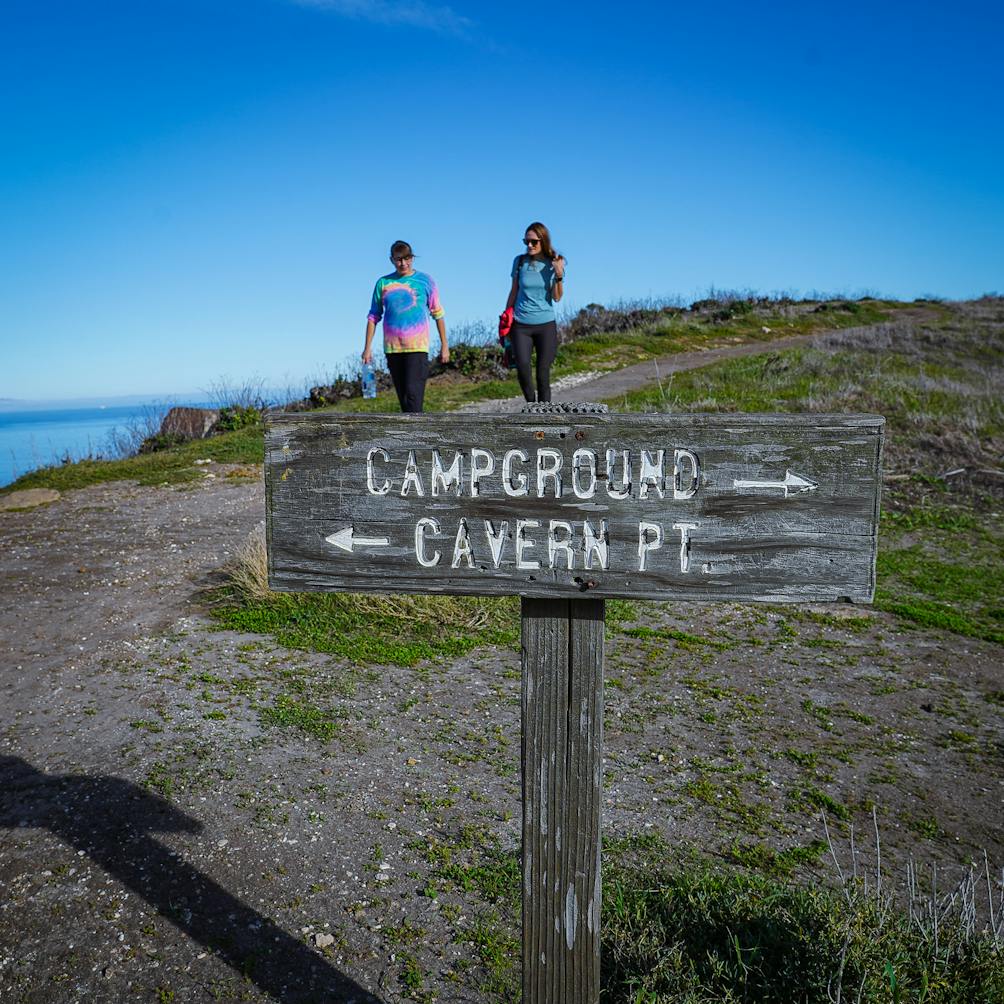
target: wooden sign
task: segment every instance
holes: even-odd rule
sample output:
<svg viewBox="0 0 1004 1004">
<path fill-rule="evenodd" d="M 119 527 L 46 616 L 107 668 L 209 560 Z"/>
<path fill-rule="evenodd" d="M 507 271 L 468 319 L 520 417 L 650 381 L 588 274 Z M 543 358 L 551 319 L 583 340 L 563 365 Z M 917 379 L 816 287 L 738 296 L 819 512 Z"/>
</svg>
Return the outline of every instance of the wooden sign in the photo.
<svg viewBox="0 0 1004 1004">
<path fill-rule="evenodd" d="M 499 415 L 334 415 L 280 414 L 267 422 L 265 463 L 270 584 L 273 589 L 510 594 L 541 598 L 622 597 L 781 601 L 846 599 L 869 602 L 873 596 L 883 418 L 870 416 L 537 414 Z"/>
<path fill-rule="evenodd" d="M 601 841 L 604 597 L 788 601 L 849 599 L 870 602 L 874 588 L 883 419 L 875 416 L 623 415 L 579 412 L 603 406 L 566 406 L 568 412 L 509 415 L 363 415 L 285 414 L 270 418 L 266 428 L 266 483 L 269 578 L 272 589 L 522 595 L 523 1004 L 598 1004 L 600 992 Z"/>
</svg>

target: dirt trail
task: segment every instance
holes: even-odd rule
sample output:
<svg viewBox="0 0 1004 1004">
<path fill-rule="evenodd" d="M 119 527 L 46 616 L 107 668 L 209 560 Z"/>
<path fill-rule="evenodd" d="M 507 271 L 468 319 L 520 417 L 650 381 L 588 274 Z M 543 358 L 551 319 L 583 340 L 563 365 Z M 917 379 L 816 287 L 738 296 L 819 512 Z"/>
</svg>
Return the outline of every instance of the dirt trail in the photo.
<svg viewBox="0 0 1004 1004">
<path fill-rule="evenodd" d="M 584 399 L 580 395 L 588 395 L 588 399 L 597 401 L 612 399 L 666 378 L 670 374 L 703 367 L 723 360 L 786 350 L 811 343 L 819 339 L 822 335 L 805 335 L 781 338 L 768 342 L 755 342 L 704 350 L 697 350 L 667 355 L 655 359 L 621 368 L 568 389 L 560 389 L 553 395 L 556 402 L 571 402 Z"/>
<path fill-rule="evenodd" d="M 602 374 L 582 374 L 556 381 L 552 389 L 552 401 L 559 403 L 608 400 L 665 379 L 670 374 L 703 367 L 722 360 L 780 351 L 816 342 L 835 332 L 827 331 L 813 334 L 787 337 L 764 342 L 753 342 L 736 345 L 669 354 Z M 524 403 L 522 398 L 513 397 L 498 401 L 480 401 L 463 406 L 460 411 L 493 411 L 518 412 Z M 861 333 L 880 329 L 881 325 L 849 329 Z"/>
<path fill-rule="evenodd" d="M 669 354 L 604 373 L 577 374 L 555 381 L 552 388 L 552 401 L 560 403 L 610 400 L 665 379 L 673 373 L 701 368 L 723 360 L 782 351 L 806 345 L 819 344 L 832 337 L 842 335 L 860 339 L 879 334 L 891 323 L 918 323 L 934 315 L 929 308 L 915 307 L 897 310 L 894 321 L 842 329 L 829 329 L 813 333 Z M 473 402 L 460 408 L 461 412 L 484 411 L 518 412 L 524 403 L 520 396 L 501 400 Z"/>
<path fill-rule="evenodd" d="M 5 599 L 0 611 L 0 655 L 6 668 L 23 669 L 28 676 L 66 662 L 68 654 L 89 653 L 104 645 L 166 629 L 190 611 L 192 595 L 224 564 L 255 523 L 265 518 L 262 486 L 258 478 L 227 479 L 226 468 L 212 465 L 221 475 L 210 472 L 199 483 L 171 488 L 146 488 L 122 481 L 64 493 L 56 502 L 34 509 L 0 514 L 0 593 Z M 11 685 L 5 672 L 1 685 Z"/>
</svg>

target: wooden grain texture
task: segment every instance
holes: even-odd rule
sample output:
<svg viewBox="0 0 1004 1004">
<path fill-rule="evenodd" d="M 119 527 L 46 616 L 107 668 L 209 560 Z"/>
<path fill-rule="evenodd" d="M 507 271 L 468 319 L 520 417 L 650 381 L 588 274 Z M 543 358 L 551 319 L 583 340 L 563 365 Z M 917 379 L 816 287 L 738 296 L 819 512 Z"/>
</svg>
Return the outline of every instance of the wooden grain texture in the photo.
<svg viewBox="0 0 1004 1004">
<path fill-rule="evenodd" d="M 522 600 L 523 953 L 523 1004 L 595 1004 L 600 997 L 601 836 L 604 606 L 603 600 Z"/>
<path fill-rule="evenodd" d="M 267 423 L 265 474 L 271 587 L 278 590 L 334 589 L 360 591 L 579 596 L 785 601 L 850 599 L 869 602 L 874 590 L 883 419 L 875 416 L 691 415 L 334 415 L 312 414 L 277 415 Z M 516 498 L 506 493 L 502 467 L 507 452 L 524 450 L 526 463 L 517 454 L 510 470 L 510 488 L 526 473 L 529 494 Z M 432 492 L 434 450 L 443 469 L 456 462 L 464 478 Z M 478 479 L 478 496 L 471 491 L 472 460 L 491 455 L 496 469 Z M 652 466 L 662 450 L 662 465 L 642 489 L 642 450 Z M 608 540 L 605 569 L 595 545 L 590 553 L 588 534 Z M 353 534 L 351 552 L 330 542 L 339 532 Z M 807 489 L 780 487 L 789 475 L 815 485 Z M 545 468 L 560 463 L 561 497 Z M 632 477 L 624 486 L 622 452 L 628 452 Z M 524 568 L 517 567 L 516 537 L 527 543 L 523 553 Z M 573 472 L 582 494 L 596 482 L 592 496 L 580 499 L 573 491 Z M 440 558 L 434 567 L 422 567 L 418 555 Z M 694 480 L 688 454 L 697 458 L 701 470 Z M 414 473 L 406 485 L 409 455 L 415 460 Z M 639 543 L 650 544 L 641 569 Z M 537 458 L 546 470 L 538 487 Z M 614 451 L 612 471 L 607 467 L 607 450 Z M 416 526 L 426 521 L 417 543 Z M 626 488 L 627 498 L 610 497 Z"/>
</svg>

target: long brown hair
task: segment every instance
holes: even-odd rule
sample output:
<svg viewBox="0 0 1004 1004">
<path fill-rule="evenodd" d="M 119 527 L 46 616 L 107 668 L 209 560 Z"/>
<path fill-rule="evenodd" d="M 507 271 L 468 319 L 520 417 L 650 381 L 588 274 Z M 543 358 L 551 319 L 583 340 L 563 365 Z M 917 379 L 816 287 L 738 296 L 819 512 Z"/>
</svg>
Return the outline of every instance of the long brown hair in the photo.
<svg viewBox="0 0 1004 1004">
<path fill-rule="evenodd" d="M 540 254 L 544 257 L 545 261 L 553 261 L 559 256 L 552 246 L 550 233 L 547 227 L 543 223 L 537 222 L 533 222 L 525 228 L 524 234 L 531 230 L 535 231 L 541 242 L 540 247 Z"/>
</svg>

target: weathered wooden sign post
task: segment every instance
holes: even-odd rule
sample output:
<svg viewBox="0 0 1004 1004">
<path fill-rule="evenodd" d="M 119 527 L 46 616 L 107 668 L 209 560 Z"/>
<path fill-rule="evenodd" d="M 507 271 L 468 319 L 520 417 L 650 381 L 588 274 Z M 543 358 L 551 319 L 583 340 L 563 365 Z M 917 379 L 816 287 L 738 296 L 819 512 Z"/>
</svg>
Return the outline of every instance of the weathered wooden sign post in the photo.
<svg viewBox="0 0 1004 1004">
<path fill-rule="evenodd" d="M 267 423 L 265 465 L 270 586 L 274 589 L 521 595 L 522 599 L 523 996 L 524 1004 L 597 1004 L 599 984 L 604 599 L 608 597 L 786 602 L 873 599 L 883 419 L 876 416 L 614 415 L 592 406 L 536 406 L 519 415 L 278 415 Z"/>
</svg>

